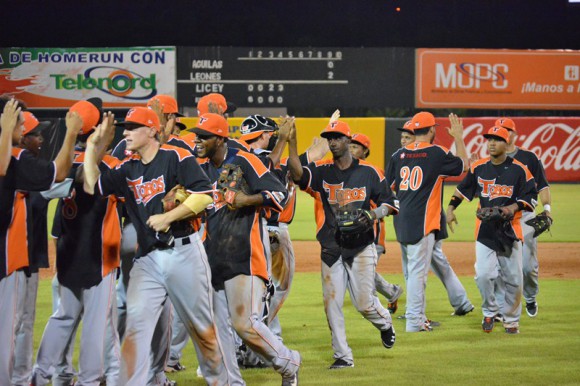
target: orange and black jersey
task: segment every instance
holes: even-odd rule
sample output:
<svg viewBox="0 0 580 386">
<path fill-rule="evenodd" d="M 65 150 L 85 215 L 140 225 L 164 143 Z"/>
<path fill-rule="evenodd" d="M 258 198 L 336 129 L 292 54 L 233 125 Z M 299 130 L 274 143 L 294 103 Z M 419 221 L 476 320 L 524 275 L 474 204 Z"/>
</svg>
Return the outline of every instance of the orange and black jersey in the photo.
<svg viewBox="0 0 580 386">
<path fill-rule="evenodd" d="M 440 230 L 441 226 L 443 183 L 444 179 L 449 176 L 460 176 L 463 171 L 463 163 L 462 159 L 453 155 L 444 147 L 423 142 L 416 142 L 398 150 L 393 154 L 387 167 L 386 176 L 391 188 L 395 191 L 400 205 L 400 214 L 393 219 L 398 242 L 405 244 L 414 244 L 430 233 Z"/>
<path fill-rule="evenodd" d="M 268 281 L 268 276 L 264 243 L 262 238 L 263 226 L 261 219 L 261 211 L 265 208 L 278 211 L 282 210 L 286 201 L 287 192 L 284 186 L 278 179 L 254 154 L 228 147 L 225 159 L 219 169 L 208 159 L 199 159 L 200 166 L 207 174 L 213 185 L 214 193 L 214 202 L 207 210 L 205 229 L 205 244 L 212 273 L 212 281 L 214 288 L 219 289 L 223 288 L 223 282 L 241 274 L 246 275 L 256 275 Z M 251 194 L 261 194 L 263 198 L 263 203 L 261 207 L 250 206 L 232 210 L 228 209 L 221 193 L 217 189 L 217 181 L 223 166 L 227 164 L 240 165 Z"/>
<path fill-rule="evenodd" d="M 13 148 L 10 162 L 5 176 L 0 178 L 0 280 L 17 270 L 29 266 L 28 239 L 32 231 L 30 222 L 26 218 L 31 215 L 31 208 L 26 196 L 25 191 L 40 191 L 49 189 L 55 179 L 56 173 L 55 163 L 36 158 L 32 153 L 23 149 Z"/>
<path fill-rule="evenodd" d="M 517 160 L 526 166 L 533 176 L 535 180 L 538 193 L 544 189 L 550 187 L 546 177 L 544 168 L 542 163 L 534 152 L 521 148 L 515 148 L 517 149 L 513 152 L 507 155 Z"/>
<path fill-rule="evenodd" d="M 192 138 L 195 138 L 195 134 L 192 133 L 182 137 L 171 134 L 166 144 L 170 146 L 175 146 L 186 150 L 190 152 L 194 155 L 196 154 L 195 145 Z M 126 140 L 122 139 L 114 148 L 111 155 L 120 160 L 123 160 L 133 154 L 133 152 L 126 149 Z"/>
<path fill-rule="evenodd" d="M 29 268 L 30 272 L 38 272 L 39 268 L 49 268 L 48 245 L 47 215 L 49 200 L 45 199 L 39 192 L 28 192 L 28 199 L 30 202 L 32 216 L 29 216 L 27 220 L 31 223 L 32 230 L 31 237 L 28 238 L 29 250 Z"/>
<path fill-rule="evenodd" d="M 70 288 L 83 288 L 87 289 L 99 284 L 103 278 L 119 267 L 120 251 L 121 227 L 120 211 L 117 205 L 117 198 L 113 196 L 105 197 L 98 195 L 90 195 L 84 192 L 82 181 L 75 181 L 72 185 L 68 197 L 59 199 L 53 224 L 52 236 L 57 239 L 57 251 L 56 262 L 58 279 L 61 284 Z M 114 168 L 119 162 L 116 158 L 106 155 L 99 165 L 99 170 L 103 173 Z M 75 178 L 78 167 L 83 164 L 85 152 L 77 149 L 69 178 Z"/>
<path fill-rule="evenodd" d="M 280 181 L 286 187 L 288 197 L 283 209 L 281 212 L 268 209 L 267 207 L 264 211 L 264 215 L 269 225 L 276 226 L 281 222 L 287 224 L 291 223 L 295 214 L 296 200 L 296 190 L 295 185 L 289 174 L 288 157 L 282 159 L 279 164 L 274 166 L 271 160 L 268 156 L 269 152 L 262 152 L 260 153 L 254 152 L 260 159 Z M 299 156 L 302 166 L 309 164 L 308 160 L 307 153 L 304 153 Z"/>
<path fill-rule="evenodd" d="M 211 194 L 212 190 L 209 179 L 198 164 L 194 156 L 188 150 L 164 144 L 160 146 L 159 150 L 152 161 L 147 164 L 143 163 L 140 156 L 135 154 L 123 160 L 116 168 L 102 173 L 98 182 L 100 194 L 107 196 L 111 194 L 125 198 L 125 206 L 129 216 L 136 229 L 139 248 L 135 257 L 143 256 L 155 248 L 168 248 L 162 236 L 146 224 L 150 216 L 163 213 L 162 198 L 177 184 L 183 185 L 188 192 L 200 194 Z M 183 237 L 192 232 L 192 220 L 185 220 L 172 223 L 171 232 L 176 237 Z"/>
<path fill-rule="evenodd" d="M 469 201 L 478 195 L 480 207 L 505 206 L 520 202 L 526 210 L 533 211 L 536 205 L 537 193 L 534 179 L 530 171 L 520 162 L 508 156 L 503 164 L 497 165 L 491 163 L 490 158 L 480 159 L 472 164 L 468 173 L 456 190 L 463 198 Z M 489 222 L 482 222 L 476 218 L 476 240 L 497 251 L 497 229 Z M 518 211 L 511 222 L 513 232 L 518 239 L 523 240 L 523 235 L 520 221 L 522 213 Z"/>
<path fill-rule="evenodd" d="M 352 248 L 341 248 L 338 244 L 335 237 L 336 229 L 336 214 L 340 211 L 353 211 L 360 208 L 369 210 L 371 206 L 371 201 L 377 205 L 387 205 L 398 213 L 398 204 L 392 191 L 388 189 L 383 173 L 376 167 L 365 161 L 353 159 L 352 164 L 344 171 L 335 166 L 333 160 L 323 160 L 311 163 L 303 167 L 303 174 L 298 186 L 313 196 L 317 202 L 315 203 L 317 228 L 317 239 L 322 247 L 322 260 L 331 267 L 341 255 L 344 258 L 350 258 L 354 256 L 367 246 L 374 242 L 375 234 L 369 235 L 368 239 L 362 240 L 362 244 Z"/>
</svg>

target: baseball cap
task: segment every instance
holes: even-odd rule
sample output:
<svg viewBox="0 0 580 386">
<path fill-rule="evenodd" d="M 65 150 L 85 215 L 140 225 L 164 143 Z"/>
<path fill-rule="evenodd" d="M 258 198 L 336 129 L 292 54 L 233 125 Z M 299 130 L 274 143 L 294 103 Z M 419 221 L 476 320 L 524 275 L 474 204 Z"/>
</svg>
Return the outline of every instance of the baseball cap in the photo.
<svg viewBox="0 0 580 386">
<path fill-rule="evenodd" d="M 397 130 L 404 132 L 410 133 L 410 134 L 414 135 L 414 133 L 412 129 L 410 128 L 412 121 L 413 120 L 409 120 L 404 123 L 403 127 L 397 128 Z"/>
<path fill-rule="evenodd" d="M 186 130 L 187 128 L 186 124 L 181 121 L 181 117 L 177 116 L 175 119 L 175 125 L 179 127 L 180 130 Z"/>
<path fill-rule="evenodd" d="M 234 112 L 238 107 L 232 103 L 228 103 L 223 95 L 218 93 L 211 93 L 206 95 L 205 95 L 199 100 L 197 105 L 198 115 L 201 116 L 209 112 L 209 104 L 213 102 L 221 109 L 223 113 L 230 113 Z"/>
<path fill-rule="evenodd" d="M 370 150 L 371 143 L 369 137 L 361 133 L 356 133 L 352 135 L 351 142 L 355 142 Z"/>
<path fill-rule="evenodd" d="M 77 112 L 80 116 L 83 122 L 81 130 L 79 134 L 84 135 L 89 133 L 95 129 L 93 128 L 101 122 L 103 114 L 102 107 L 102 100 L 99 98 L 89 98 L 89 99 L 77 102 L 68 110 L 71 112 Z"/>
<path fill-rule="evenodd" d="M 503 117 L 505 118 L 500 118 L 496 120 L 495 125 L 495 126 L 499 126 L 511 131 L 517 132 L 515 123 L 512 119 Z"/>
<path fill-rule="evenodd" d="M 241 125 L 241 135 L 240 139 L 244 141 L 250 141 L 260 136 L 264 132 L 272 132 L 277 130 L 277 124 L 272 119 L 265 117 L 261 115 L 251 115 L 244 120 Z"/>
<path fill-rule="evenodd" d="M 24 128 L 22 132 L 22 136 L 30 134 L 33 132 L 39 132 L 50 126 L 50 122 L 48 121 L 39 122 L 37 118 L 29 111 L 22 112 L 24 120 Z"/>
<path fill-rule="evenodd" d="M 336 122 L 329 123 L 325 129 L 324 129 L 320 135 L 321 137 L 326 138 L 327 138 L 329 134 L 336 133 L 341 134 L 351 139 L 351 135 L 350 128 L 347 123 L 346 123 L 342 121 L 334 121 Z"/>
<path fill-rule="evenodd" d="M 159 119 L 157 115 L 152 109 L 145 107 L 132 107 L 128 112 L 126 116 L 125 121 L 119 123 L 116 125 L 122 127 L 135 124 L 153 128 L 155 128 L 159 133 L 160 129 L 160 124 Z"/>
<path fill-rule="evenodd" d="M 194 133 L 204 135 L 213 135 L 228 138 L 229 127 L 226 119 L 219 114 L 211 113 L 207 113 L 200 116 L 197 126 L 193 130 Z"/>
<path fill-rule="evenodd" d="M 505 141 L 506 143 L 509 142 L 509 133 L 507 129 L 503 127 L 499 126 L 495 126 L 491 128 L 490 128 L 487 133 L 483 135 L 486 138 L 498 138 Z"/>
<path fill-rule="evenodd" d="M 175 98 L 169 95 L 162 94 L 158 94 L 150 99 L 147 104 L 147 107 L 151 107 L 152 103 L 156 100 L 158 100 L 160 104 L 163 108 L 163 114 L 173 114 L 180 117 L 184 115 L 179 113 L 178 108 L 178 104 Z"/>
<path fill-rule="evenodd" d="M 415 114 L 412 119 L 409 128 L 412 131 L 430 127 L 438 125 L 435 121 L 435 117 L 431 113 L 427 112 L 420 112 Z"/>
</svg>

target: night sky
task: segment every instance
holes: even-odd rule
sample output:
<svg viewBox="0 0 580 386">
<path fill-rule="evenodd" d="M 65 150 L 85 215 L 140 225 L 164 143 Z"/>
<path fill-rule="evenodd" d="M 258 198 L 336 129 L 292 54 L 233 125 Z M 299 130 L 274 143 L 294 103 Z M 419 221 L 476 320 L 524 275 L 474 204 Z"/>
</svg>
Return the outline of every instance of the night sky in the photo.
<svg viewBox="0 0 580 386">
<path fill-rule="evenodd" d="M 421 0 L 380 1 L 376 0 L 295 1 L 291 0 L 255 1 L 251 0 L 209 1 L 94 1 L 86 5 L 87 1 L 1 1 L 3 18 L 0 24 L 0 46 L 49 47 L 146 46 L 159 45 L 194 46 L 309 46 L 360 47 L 365 46 L 408 47 L 507 48 L 556 49 L 580 49 L 580 4 L 570 5 L 567 0 Z"/>
</svg>

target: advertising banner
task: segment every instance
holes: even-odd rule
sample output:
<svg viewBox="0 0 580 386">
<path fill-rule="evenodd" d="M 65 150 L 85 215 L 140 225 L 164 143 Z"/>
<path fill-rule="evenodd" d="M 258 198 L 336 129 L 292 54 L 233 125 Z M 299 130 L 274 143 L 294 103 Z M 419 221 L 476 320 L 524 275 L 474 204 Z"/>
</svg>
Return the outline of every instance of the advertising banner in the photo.
<svg viewBox="0 0 580 386">
<path fill-rule="evenodd" d="M 371 141 L 371 147 L 370 156 L 366 159 L 372 164 L 384 170 L 385 118 L 342 118 L 340 119 L 348 124 L 352 133 L 362 133 L 368 136 Z M 314 138 L 319 136 L 328 123 L 328 118 L 297 118 L 296 121 L 299 153 L 304 152 L 311 145 Z M 235 138 L 240 138 L 240 127 L 244 118 L 228 118 L 230 137 Z M 182 118 L 181 121 L 189 128 L 193 128 L 197 124 L 198 118 Z M 287 156 L 288 152 L 286 148 L 283 156 Z M 332 158 L 329 152 L 327 157 Z"/>
<path fill-rule="evenodd" d="M 517 131 L 516 146 L 532 151 L 539 157 L 544 166 L 548 182 L 580 182 L 580 118 L 542 117 L 522 117 L 514 119 Z M 496 118 L 486 118 L 463 118 L 464 132 L 464 139 L 468 154 L 474 154 L 481 158 L 489 156 L 487 150 L 487 141 L 482 135 L 495 124 Z M 448 118 L 437 118 L 437 135 L 435 143 L 450 148 L 452 152 L 456 153 L 452 137 L 447 133 L 447 129 L 450 125 Z"/>
<path fill-rule="evenodd" d="M 580 51 L 560 50 L 493 50 L 471 49 L 417 49 L 416 54 L 416 83 L 415 103 L 417 107 L 448 108 L 539 109 L 580 109 Z"/>
<path fill-rule="evenodd" d="M 125 48 L 0 48 L 0 94 L 9 94 L 24 101 L 31 108 L 65 108 L 71 106 L 76 101 L 93 97 L 98 97 L 102 99 L 105 107 L 127 107 L 146 104 L 147 100 L 157 94 L 166 94 L 175 95 L 176 73 L 175 64 L 176 58 L 175 47 L 131 47 Z"/>
</svg>

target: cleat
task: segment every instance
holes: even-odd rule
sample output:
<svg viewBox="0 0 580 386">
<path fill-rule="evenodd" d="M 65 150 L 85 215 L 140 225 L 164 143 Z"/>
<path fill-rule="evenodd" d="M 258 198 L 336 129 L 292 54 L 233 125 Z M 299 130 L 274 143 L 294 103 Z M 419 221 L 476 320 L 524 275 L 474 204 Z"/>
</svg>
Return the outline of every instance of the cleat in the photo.
<svg viewBox="0 0 580 386">
<path fill-rule="evenodd" d="M 381 337 L 382 343 L 385 348 L 390 349 L 394 346 L 396 338 L 395 333 L 394 327 L 392 325 L 388 330 L 382 331 L 381 332 Z"/>
<path fill-rule="evenodd" d="M 453 316 L 464 316 L 473 311 L 475 307 L 472 305 L 469 306 L 471 307 L 467 310 L 460 310 L 456 311 L 451 314 Z"/>
<path fill-rule="evenodd" d="M 439 322 L 427 319 L 425 322 L 425 324 L 430 326 L 431 328 L 434 327 L 438 327 L 442 324 Z"/>
<path fill-rule="evenodd" d="M 526 311 L 529 317 L 536 317 L 538 312 L 538 307 L 537 302 L 533 302 L 529 303 L 526 303 Z"/>
<path fill-rule="evenodd" d="M 283 376 L 282 381 L 282 386 L 297 386 L 298 384 L 298 370 L 291 376 L 287 377 Z"/>
<path fill-rule="evenodd" d="M 482 323 L 482 328 L 484 332 L 489 333 L 493 330 L 495 321 L 494 318 L 496 317 L 484 317 Z"/>
<path fill-rule="evenodd" d="M 329 368 L 330 369 L 334 369 L 349 368 L 354 367 L 354 363 L 353 362 L 338 358 Z"/>
<path fill-rule="evenodd" d="M 508 334 L 519 334 L 520 332 L 518 327 L 507 327 L 506 329 L 505 327 L 505 332 Z"/>
<path fill-rule="evenodd" d="M 180 362 L 178 362 L 174 365 L 167 365 L 165 368 L 165 372 L 168 373 L 178 372 L 182 371 L 186 369 L 186 367 L 181 365 Z"/>
</svg>

